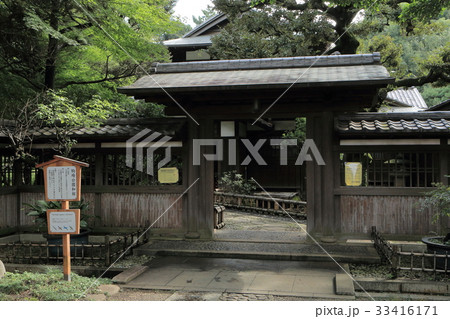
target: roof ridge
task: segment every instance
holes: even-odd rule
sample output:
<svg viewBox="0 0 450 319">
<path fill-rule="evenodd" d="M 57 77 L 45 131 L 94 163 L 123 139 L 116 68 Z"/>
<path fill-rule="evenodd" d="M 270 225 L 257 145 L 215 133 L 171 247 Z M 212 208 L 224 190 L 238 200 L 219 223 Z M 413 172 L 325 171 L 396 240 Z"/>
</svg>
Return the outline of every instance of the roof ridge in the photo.
<svg viewBox="0 0 450 319">
<path fill-rule="evenodd" d="M 366 65 L 381 64 L 381 56 L 379 52 L 368 54 L 353 54 L 345 55 L 313 56 L 288 57 L 253 59 L 224 60 L 189 62 L 165 63 L 154 63 L 150 72 L 159 74 L 164 73 L 198 72 L 217 71 L 245 70 L 256 69 L 289 68 L 312 67 L 337 66 Z"/>
<path fill-rule="evenodd" d="M 203 28 L 204 28 L 208 25 L 226 15 L 223 13 L 218 13 L 218 14 L 213 16 L 205 21 L 199 25 L 198 25 L 181 37 L 183 38 L 187 38 L 193 35 L 199 31 Z"/>
</svg>

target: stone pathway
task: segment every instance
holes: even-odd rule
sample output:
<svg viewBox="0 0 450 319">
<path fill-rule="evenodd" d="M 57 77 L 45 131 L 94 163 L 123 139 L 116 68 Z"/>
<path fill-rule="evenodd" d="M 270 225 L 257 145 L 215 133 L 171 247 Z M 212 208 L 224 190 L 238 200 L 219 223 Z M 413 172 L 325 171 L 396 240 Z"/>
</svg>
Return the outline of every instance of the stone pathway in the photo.
<svg viewBox="0 0 450 319">
<path fill-rule="evenodd" d="M 306 220 L 297 220 L 294 222 L 291 218 L 287 217 L 275 216 L 229 210 L 224 213 L 225 227 L 219 230 L 215 230 L 214 235 L 214 239 L 219 240 L 232 240 L 278 242 L 300 242 L 306 240 Z"/>
<path fill-rule="evenodd" d="M 206 292 L 225 295 L 219 297 L 227 299 L 239 298 L 247 300 L 259 300 L 263 298 L 269 300 L 271 295 L 303 297 L 329 299 L 354 299 L 354 296 L 339 296 L 335 294 L 334 279 L 337 273 L 344 273 L 336 264 L 329 262 L 316 263 L 312 262 L 279 261 L 269 260 L 248 260 L 223 258 L 171 257 L 160 257 L 151 261 L 148 265 L 149 269 L 138 277 L 121 287 L 131 289 L 171 290 L 190 295 L 194 292 Z"/>
<path fill-rule="evenodd" d="M 295 232 L 302 231 L 300 227 L 290 218 L 286 214 L 286 217 L 266 215 L 232 210 L 226 210 L 224 213 L 225 229 L 234 230 L 248 230 L 253 231 L 257 230 L 262 231 Z M 296 220 L 296 221 L 306 228 L 306 220 Z"/>
</svg>

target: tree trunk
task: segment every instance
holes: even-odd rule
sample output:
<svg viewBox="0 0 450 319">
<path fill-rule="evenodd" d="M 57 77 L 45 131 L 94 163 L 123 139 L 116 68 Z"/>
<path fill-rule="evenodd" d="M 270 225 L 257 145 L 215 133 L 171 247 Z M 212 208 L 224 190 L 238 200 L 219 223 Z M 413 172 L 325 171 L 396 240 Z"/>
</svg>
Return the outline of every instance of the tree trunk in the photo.
<svg viewBox="0 0 450 319">
<path fill-rule="evenodd" d="M 328 14 L 336 23 L 335 29 L 338 35 L 339 39 L 336 43 L 336 47 L 331 51 L 338 51 L 343 54 L 355 54 L 360 44 L 356 37 L 352 35 L 349 31 L 352 22 L 358 12 L 355 8 L 351 6 L 345 7 L 338 6 L 334 8 L 329 10 Z"/>
<path fill-rule="evenodd" d="M 50 34 L 48 43 L 46 63 L 45 70 L 45 74 L 44 85 L 46 89 L 55 89 L 56 65 L 56 59 L 58 51 L 58 40 L 53 37 Z M 52 8 L 50 16 L 50 25 L 54 30 L 58 30 L 59 25 L 58 20 L 58 14 L 60 5 L 59 0 L 52 0 Z"/>
</svg>

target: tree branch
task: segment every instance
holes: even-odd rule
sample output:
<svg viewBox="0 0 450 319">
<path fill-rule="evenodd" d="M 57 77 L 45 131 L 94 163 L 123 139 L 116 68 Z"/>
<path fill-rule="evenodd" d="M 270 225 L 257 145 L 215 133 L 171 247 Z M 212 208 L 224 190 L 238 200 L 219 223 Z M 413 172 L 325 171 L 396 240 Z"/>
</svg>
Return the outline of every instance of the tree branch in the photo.
<svg viewBox="0 0 450 319">
<path fill-rule="evenodd" d="M 425 76 L 415 78 L 411 78 L 396 80 L 396 81 L 393 85 L 397 87 L 402 87 L 421 86 L 425 84 L 438 82 L 438 81 L 442 80 L 445 82 L 450 82 L 450 77 L 446 74 L 441 71 L 440 70 L 436 72 L 436 70 L 430 70 L 429 74 Z"/>
<path fill-rule="evenodd" d="M 81 30 L 86 29 L 93 26 L 94 25 L 90 22 L 86 22 L 88 23 L 80 24 L 64 28 L 60 30 L 59 29 L 59 33 L 63 34 L 75 30 L 73 29 Z"/>
<path fill-rule="evenodd" d="M 109 71 L 107 71 L 104 78 L 96 80 L 86 81 L 70 81 L 63 84 L 60 88 L 64 88 L 70 85 L 78 85 L 93 84 L 105 82 L 110 81 L 114 81 L 130 77 L 135 75 L 138 65 L 135 65 L 132 70 L 125 74 L 115 76 L 111 77 L 108 77 L 109 73 Z"/>
</svg>

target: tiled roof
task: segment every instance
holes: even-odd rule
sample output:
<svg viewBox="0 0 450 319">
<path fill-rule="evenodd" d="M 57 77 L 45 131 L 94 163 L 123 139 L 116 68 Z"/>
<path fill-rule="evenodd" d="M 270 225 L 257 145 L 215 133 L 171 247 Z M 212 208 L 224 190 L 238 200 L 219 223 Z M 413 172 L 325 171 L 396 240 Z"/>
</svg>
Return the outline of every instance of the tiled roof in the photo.
<svg viewBox="0 0 450 319">
<path fill-rule="evenodd" d="M 426 113 L 397 113 L 393 114 L 371 113 L 360 113 L 352 115 L 339 116 L 336 120 L 336 130 L 342 134 L 368 135 L 373 134 L 381 134 L 386 133 L 390 134 L 401 133 L 434 133 L 450 134 L 450 112 L 428 112 Z"/>
<path fill-rule="evenodd" d="M 388 102 L 394 107 L 384 108 L 379 112 L 413 112 L 422 111 L 428 109 L 428 107 L 425 101 L 420 93 L 417 88 L 411 87 L 413 88 L 400 89 L 388 92 L 386 99 L 386 102 Z"/>
<path fill-rule="evenodd" d="M 136 95 L 155 92 L 159 92 L 163 89 L 174 91 L 211 90 L 244 89 L 256 88 L 261 89 L 268 88 L 285 87 L 292 84 L 296 87 L 309 86 L 322 86 L 361 85 L 378 83 L 383 84 L 391 83 L 392 79 L 386 69 L 380 63 L 380 54 L 375 54 L 308 57 L 262 59 L 215 61 L 156 64 L 153 70 L 155 74 L 150 76 L 145 76 L 130 86 L 120 88 L 119 92 L 131 95 Z"/>
<path fill-rule="evenodd" d="M 74 129 L 69 136 L 72 138 L 87 138 L 91 137 L 116 138 L 128 138 L 133 136 L 145 129 L 148 128 L 168 136 L 174 136 L 184 125 L 184 120 L 163 119 L 153 120 L 129 119 L 113 119 L 98 127 L 82 128 Z M 36 139 L 52 138 L 56 137 L 55 129 L 49 127 L 33 128 L 30 133 Z M 0 138 L 5 138 L 6 136 L 0 127 Z M 5 125 L 11 126 L 13 122 L 9 121 Z"/>
</svg>

